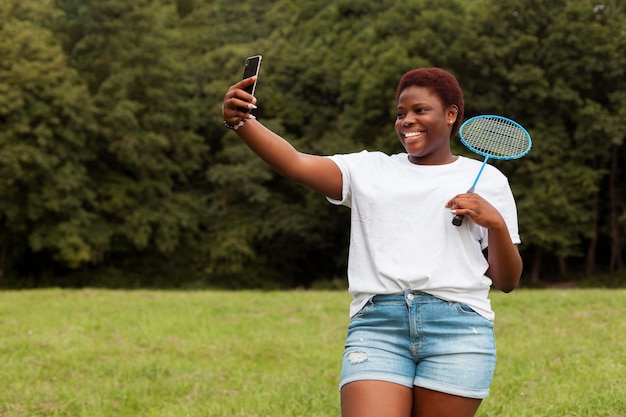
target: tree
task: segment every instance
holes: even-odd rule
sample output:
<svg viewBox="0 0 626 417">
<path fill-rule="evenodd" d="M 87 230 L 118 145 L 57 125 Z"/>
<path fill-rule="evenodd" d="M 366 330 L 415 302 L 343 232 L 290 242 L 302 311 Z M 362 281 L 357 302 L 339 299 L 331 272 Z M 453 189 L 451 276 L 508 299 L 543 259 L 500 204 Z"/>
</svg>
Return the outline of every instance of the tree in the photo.
<svg viewBox="0 0 626 417">
<path fill-rule="evenodd" d="M 0 228 L 0 261 L 4 270 L 32 278 L 31 283 L 93 284 L 95 274 L 112 278 L 111 269 L 121 271 L 116 285 L 181 285 L 199 281 L 205 286 L 308 286 L 315 280 L 344 276 L 350 211 L 327 204 L 324 197 L 282 178 L 250 153 L 222 124 L 219 110 L 226 88 L 240 78 L 244 57 L 259 53 L 265 55 L 257 92 L 259 118 L 305 153 L 330 154 L 371 149 L 392 153 L 402 151 L 393 129 L 396 82 L 407 69 L 438 65 L 456 74 L 466 94 L 466 118 L 481 113 L 504 114 L 528 128 L 535 142 L 530 154 L 517 162 L 494 163 L 508 175 L 518 204 L 523 256 L 535 281 L 549 274 L 553 263 L 564 276 L 583 264 L 588 274 L 598 268 L 621 270 L 626 220 L 622 168 L 626 99 L 624 10 L 616 1 L 594 5 L 584 0 L 457 0 L 299 2 L 294 0 L 244 2 L 180 0 L 11 0 L 0 9 Z M 465 152 L 455 139 L 454 151 Z M 58 274 L 65 280 L 43 278 Z"/>
<path fill-rule="evenodd" d="M 607 167 L 605 161 L 610 160 L 610 136 L 598 133 L 605 130 L 606 115 L 615 111 L 606 99 L 616 85 L 623 85 L 623 67 L 618 68 L 622 59 L 617 59 L 615 45 L 607 46 L 606 40 L 610 33 L 623 33 L 623 16 L 613 5 L 598 9 L 583 1 L 566 1 L 546 2 L 535 0 L 518 0 L 504 3 L 488 1 L 478 2 L 473 10 L 472 27 L 461 41 L 466 44 L 466 66 L 462 78 L 470 88 L 470 100 L 476 113 L 499 112 L 518 120 L 530 130 L 534 140 L 533 149 L 523 162 L 502 166 L 512 179 L 512 184 L 519 201 L 520 223 L 526 247 L 535 247 L 532 275 L 535 281 L 539 277 L 541 252 L 546 251 L 560 257 L 561 273 L 566 274 L 564 258 L 582 256 L 584 242 L 596 234 L 593 219 L 600 219 L 593 196 L 600 188 Z M 600 16 L 610 12 L 612 17 Z"/>
<path fill-rule="evenodd" d="M 586 194 L 587 201 L 586 206 L 591 209 L 590 223 L 592 230 L 584 236 L 589 242 L 586 266 L 587 273 L 592 273 L 595 256 L 594 251 L 599 230 L 606 226 L 611 248 L 610 270 L 614 271 L 624 265 L 621 256 L 621 226 L 617 220 L 624 207 L 618 180 L 617 161 L 623 150 L 623 143 L 626 133 L 623 123 L 619 116 L 625 106 L 621 98 L 624 94 L 626 71 L 624 67 L 626 60 L 621 52 L 626 45 L 625 18 L 624 11 L 615 3 L 591 6 L 585 1 L 569 2 L 566 8 L 556 17 L 553 30 L 546 42 L 550 49 L 555 51 L 550 62 L 550 77 L 572 96 L 574 91 L 577 98 L 575 107 L 563 109 L 562 117 L 569 127 L 576 149 L 582 157 L 579 164 L 592 169 L 596 175 L 592 191 Z M 601 210 L 597 203 L 592 207 L 589 203 L 597 188 L 601 193 L 602 199 L 609 202 L 605 217 Z M 609 37 L 613 42 L 607 44 Z"/>
<path fill-rule="evenodd" d="M 68 28 L 64 43 L 72 64 L 87 81 L 97 109 L 98 132 L 91 144 L 98 157 L 87 166 L 95 194 L 93 206 L 100 227 L 109 231 L 109 236 L 104 249 L 113 256 L 124 258 L 134 253 L 148 254 L 158 264 L 171 260 L 176 251 L 193 242 L 203 218 L 205 196 L 191 185 L 191 180 L 201 172 L 203 157 L 208 149 L 201 136 L 196 133 L 203 115 L 199 100 L 200 86 L 186 67 L 185 53 L 187 49 L 182 40 L 175 5 L 149 1 L 127 2 L 116 0 L 77 2 L 68 0 L 58 2 L 66 14 L 66 21 L 60 23 L 58 29 Z"/>
<path fill-rule="evenodd" d="M 11 265 L 31 269 L 30 263 L 45 253 L 60 265 L 75 268 L 97 257 L 103 236 L 88 228 L 94 216 L 89 209 L 95 197 L 89 186 L 89 178 L 85 165 L 96 157 L 86 144 L 95 129 L 94 108 L 86 87 L 78 73 L 69 66 L 59 43 L 52 32 L 39 24 L 54 16 L 47 2 L 15 2 L 2 11 L 0 29 L 0 182 L 0 217 L 2 224 L 0 236 L 2 271 Z M 40 265 L 45 269 L 49 264 Z"/>
</svg>

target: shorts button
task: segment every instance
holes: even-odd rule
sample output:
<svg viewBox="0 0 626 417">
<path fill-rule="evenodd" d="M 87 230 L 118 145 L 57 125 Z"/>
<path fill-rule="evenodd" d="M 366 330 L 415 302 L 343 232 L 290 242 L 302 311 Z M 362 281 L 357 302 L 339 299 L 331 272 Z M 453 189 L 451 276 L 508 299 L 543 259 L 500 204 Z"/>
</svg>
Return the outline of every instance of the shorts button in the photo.
<svg viewBox="0 0 626 417">
<path fill-rule="evenodd" d="M 407 295 L 407 299 L 409 300 L 413 300 L 414 299 L 414 295 L 410 293 L 410 294 Z"/>
</svg>

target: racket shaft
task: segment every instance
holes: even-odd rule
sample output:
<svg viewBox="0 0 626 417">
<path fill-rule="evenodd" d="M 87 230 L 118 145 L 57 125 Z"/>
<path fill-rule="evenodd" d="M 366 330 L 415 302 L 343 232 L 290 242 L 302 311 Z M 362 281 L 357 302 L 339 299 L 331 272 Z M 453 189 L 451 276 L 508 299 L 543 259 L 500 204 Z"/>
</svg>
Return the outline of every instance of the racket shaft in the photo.
<svg viewBox="0 0 626 417">
<path fill-rule="evenodd" d="M 475 187 L 480 177 L 489 158 L 490 157 L 486 156 L 477 175 L 472 185 L 468 191 L 466 192 L 469 193 L 474 193 L 475 189 Z M 463 221 L 464 217 L 463 215 L 457 215 L 459 214 L 455 215 L 452 221 L 452 224 L 456 226 L 461 226 Z"/>
</svg>

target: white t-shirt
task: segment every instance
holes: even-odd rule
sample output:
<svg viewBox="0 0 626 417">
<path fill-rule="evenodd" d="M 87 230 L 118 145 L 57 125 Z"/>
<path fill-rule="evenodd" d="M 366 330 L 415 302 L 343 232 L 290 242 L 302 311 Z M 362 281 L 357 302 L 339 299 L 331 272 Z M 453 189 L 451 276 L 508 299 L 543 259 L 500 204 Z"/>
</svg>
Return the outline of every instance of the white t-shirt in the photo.
<svg viewBox="0 0 626 417">
<path fill-rule="evenodd" d="M 461 156 L 453 163 L 442 165 L 417 165 L 410 162 L 406 153 L 390 155 L 379 152 L 363 151 L 359 153 L 329 156 L 340 168 L 343 178 L 342 200 L 328 199 L 331 203 L 351 207 L 351 229 L 348 268 L 349 291 L 354 297 L 350 307 L 350 316 L 356 314 L 374 295 L 400 293 L 406 290 L 420 290 L 445 300 L 467 304 L 484 317 L 493 320 L 494 316 L 488 297 L 491 281 L 485 274 L 488 264 L 482 251 L 488 245 L 487 230 L 466 218 L 460 228 L 451 223 L 453 215 L 444 205 L 457 194 L 468 192 L 483 162 Z M 516 206 L 507 178 L 496 168 L 487 163 L 474 191 L 492 204 L 501 213 L 507 224 L 513 243 L 519 244 Z"/>
</svg>

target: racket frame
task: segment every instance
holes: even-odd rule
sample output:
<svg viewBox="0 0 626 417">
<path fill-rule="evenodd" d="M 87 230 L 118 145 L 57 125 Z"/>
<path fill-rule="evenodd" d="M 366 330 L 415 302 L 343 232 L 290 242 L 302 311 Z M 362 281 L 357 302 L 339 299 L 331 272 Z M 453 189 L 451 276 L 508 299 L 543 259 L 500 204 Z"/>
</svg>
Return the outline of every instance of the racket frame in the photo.
<svg viewBox="0 0 626 417">
<path fill-rule="evenodd" d="M 508 160 L 521 158 L 529 152 L 532 146 L 532 140 L 530 135 L 526 129 L 518 123 L 506 117 L 495 115 L 479 115 L 466 120 L 461 126 L 459 130 L 459 137 L 464 146 L 473 152 L 479 155 L 484 156 L 484 160 L 478 173 L 472 185 L 468 190 L 467 193 L 474 193 L 476 185 L 489 159 Z M 486 118 L 501 121 L 509 124 L 518 129 L 523 133 L 527 140 L 527 145 L 526 149 L 519 153 L 514 155 L 495 155 L 479 149 L 470 144 L 465 138 L 463 134 L 464 128 L 470 123 L 475 123 L 477 120 Z M 459 226 L 462 224 L 464 216 L 460 215 L 455 215 L 452 221 L 452 225 Z"/>
</svg>

